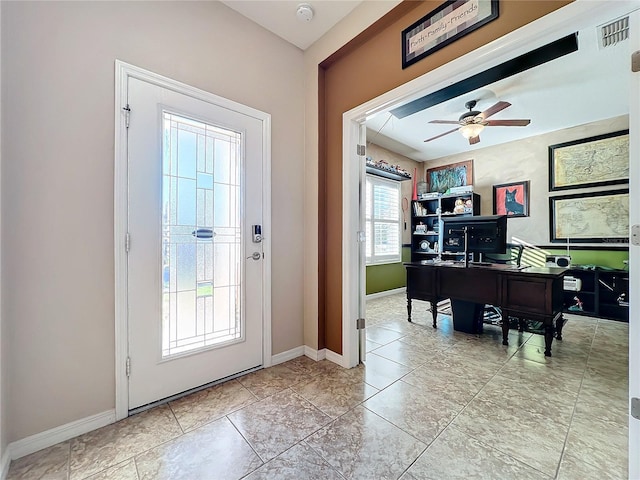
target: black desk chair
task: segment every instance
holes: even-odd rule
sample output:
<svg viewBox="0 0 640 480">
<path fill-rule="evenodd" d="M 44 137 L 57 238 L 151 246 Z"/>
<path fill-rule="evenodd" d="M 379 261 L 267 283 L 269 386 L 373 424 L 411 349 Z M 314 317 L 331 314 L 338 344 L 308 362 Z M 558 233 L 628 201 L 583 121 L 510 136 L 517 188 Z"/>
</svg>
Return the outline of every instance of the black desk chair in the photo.
<svg viewBox="0 0 640 480">
<path fill-rule="evenodd" d="M 513 265 L 519 267 L 521 266 L 521 261 L 524 250 L 524 246 L 520 244 L 507 243 L 506 254 L 484 254 L 482 260 L 482 261 L 499 264 L 504 264 Z"/>
<path fill-rule="evenodd" d="M 517 267 L 521 267 L 521 261 L 524 250 L 524 246 L 520 244 L 507 243 L 507 246 L 505 254 L 484 254 L 481 261 L 486 262 L 499 264 L 512 265 Z M 485 305 L 484 314 L 484 320 L 495 325 L 502 320 L 502 313 L 501 308 L 493 305 Z M 522 319 L 518 319 L 519 332 L 524 332 L 524 322 Z"/>
</svg>

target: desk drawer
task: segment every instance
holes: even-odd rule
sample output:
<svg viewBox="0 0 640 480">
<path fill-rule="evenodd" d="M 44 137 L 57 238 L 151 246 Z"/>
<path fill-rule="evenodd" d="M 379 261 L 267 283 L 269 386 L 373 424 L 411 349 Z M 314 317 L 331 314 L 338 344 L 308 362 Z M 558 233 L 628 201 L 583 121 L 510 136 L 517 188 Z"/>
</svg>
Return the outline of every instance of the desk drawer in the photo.
<svg viewBox="0 0 640 480">
<path fill-rule="evenodd" d="M 554 289 L 559 290 L 558 297 L 562 297 L 561 292 L 562 285 L 560 280 L 554 279 L 522 277 L 510 277 L 504 276 L 503 305 L 511 311 L 516 311 L 527 313 L 545 315 L 550 315 L 555 311 L 561 309 L 561 305 L 553 305 Z"/>
</svg>

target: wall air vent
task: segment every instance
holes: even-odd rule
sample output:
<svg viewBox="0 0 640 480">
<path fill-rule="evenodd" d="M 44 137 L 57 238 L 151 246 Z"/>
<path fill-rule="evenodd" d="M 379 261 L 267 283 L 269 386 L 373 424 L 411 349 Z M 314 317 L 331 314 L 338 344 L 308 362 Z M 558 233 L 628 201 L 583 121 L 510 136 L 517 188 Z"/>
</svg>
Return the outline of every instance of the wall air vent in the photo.
<svg viewBox="0 0 640 480">
<path fill-rule="evenodd" d="M 599 26 L 599 48 L 601 49 L 613 46 L 628 39 L 629 35 L 629 17 L 624 17 L 607 24 Z"/>
</svg>

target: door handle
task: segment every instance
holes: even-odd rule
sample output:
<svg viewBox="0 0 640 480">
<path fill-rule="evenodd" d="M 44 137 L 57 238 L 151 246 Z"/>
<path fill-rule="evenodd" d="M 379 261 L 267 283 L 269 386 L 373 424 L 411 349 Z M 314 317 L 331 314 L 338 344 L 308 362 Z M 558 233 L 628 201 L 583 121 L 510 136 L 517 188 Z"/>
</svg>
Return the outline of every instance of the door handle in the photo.
<svg viewBox="0 0 640 480">
<path fill-rule="evenodd" d="M 261 258 L 261 253 L 256 251 L 257 252 L 253 252 L 251 256 L 245 258 L 249 259 L 252 259 L 257 261 L 258 260 Z"/>
<path fill-rule="evenodd" d="M 198 228 L 200 229 L 194 230 L 191 235 L 197 238 L 211 238 L 215 236 L 215 231 L 214 233 L 212 229 L 202 228 Z"/>
</svg>

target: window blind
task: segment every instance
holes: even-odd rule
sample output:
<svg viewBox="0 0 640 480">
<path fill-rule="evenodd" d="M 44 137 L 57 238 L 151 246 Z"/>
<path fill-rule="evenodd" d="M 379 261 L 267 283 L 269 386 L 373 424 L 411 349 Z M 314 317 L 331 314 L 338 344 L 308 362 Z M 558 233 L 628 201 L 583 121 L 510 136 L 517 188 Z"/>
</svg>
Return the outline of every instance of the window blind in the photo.
<svg viewBox="0 0 640 480">
<path fill-rule="evenodd" d="M 401 231 L 400 186 L 399 182 L 385 179 L 367 174 L 366 183 L 365 227 L 366 231 L 366 264 L 395 263 L 401 261 Z"/>
</svg>

